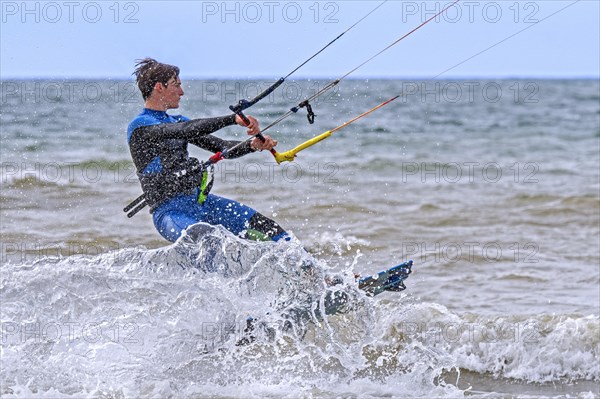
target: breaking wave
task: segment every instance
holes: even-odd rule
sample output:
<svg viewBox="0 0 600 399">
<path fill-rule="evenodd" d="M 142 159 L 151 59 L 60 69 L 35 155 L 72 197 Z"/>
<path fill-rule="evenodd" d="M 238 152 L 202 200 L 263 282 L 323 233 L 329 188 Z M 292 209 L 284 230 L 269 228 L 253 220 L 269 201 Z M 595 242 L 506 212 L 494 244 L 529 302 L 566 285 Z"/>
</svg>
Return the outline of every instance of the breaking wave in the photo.
<svg viewBox="0 0 600 399">
<path fill-rule="evenodd" d="M 479 391 L 486 391 L 484 375 L 506 382 L 548 383 L 599 382 L 600 372 L 597 360 L 600 328 L 598 315 L 514 315 L 492 318 L 471 314 L 459 315 L 438 304 L 420 301 L 410 295 L 410 278 L 405 293 L 386 293 L 371 299 L 357 289 L 350 269 L 340 275 L 342 283 L 329 287 L 330 266 L 307 253 L 299 242 L 258 243 L 242 240 L 220 228 L 201 224 L 193 226 L 176 244 L 153 250 L 129 248 L 93 256 L 76 256 L 4 266 L 0 286 L 2 298 L 2 369 L 1 373 L 2 397 L 210 397 L 311 397 L 334 396 L 369 397 L 460 397 L 473 387 L 461 385 L 461 371 L 481 376 Z M 328 300 L 342 294 L 347 300 L 332 312 Z"/>
</svg>

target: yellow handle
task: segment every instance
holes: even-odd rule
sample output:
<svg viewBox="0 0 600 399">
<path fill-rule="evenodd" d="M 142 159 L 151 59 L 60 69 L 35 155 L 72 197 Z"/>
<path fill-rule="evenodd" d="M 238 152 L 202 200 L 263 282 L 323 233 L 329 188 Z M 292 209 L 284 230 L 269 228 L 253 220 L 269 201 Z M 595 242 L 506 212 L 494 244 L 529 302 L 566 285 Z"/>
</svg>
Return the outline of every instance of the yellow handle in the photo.
<svg viewBox="0 0 600 399">
<path fill-rule="evenodd" d="M 273 154 L 277 163 L 280 164 L 283 162 L 289 162 L 293 161 L 297 153 L 325 139 L 331 135 L 333 131 L 327 131 L 322 134 L 313 138 L 312 138 L 292 149 L 281 153 L 277 152 Z"/>
<path fill-rule="evenodd" d="M 291 150 L 281 153 L 279 153 L 274 150 L 271 151 L 277 163 L 280 164 L 283 162 L 289 162 L 293 161 L 297 153 L 323 140 L 328 137 L 333 133 L 345 127 L 359 119 L 369 114 L 391 102 L 400 97 L 400 95 L 398 95 L 386 101 L 350 120 L 341 125 L 338 126 L 333 129 L 327 131 L 320 135 L 308 140 Z"/>
</svg>

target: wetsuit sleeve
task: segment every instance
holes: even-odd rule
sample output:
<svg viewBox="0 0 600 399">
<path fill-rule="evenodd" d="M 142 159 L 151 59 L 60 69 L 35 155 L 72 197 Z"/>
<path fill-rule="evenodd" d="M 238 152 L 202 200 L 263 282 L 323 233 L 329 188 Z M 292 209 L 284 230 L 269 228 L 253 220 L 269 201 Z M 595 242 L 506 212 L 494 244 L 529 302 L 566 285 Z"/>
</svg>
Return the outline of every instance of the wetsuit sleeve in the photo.
<svg viewBox="0 0 600 399">
<path fill-rule="evenodd" d="M 209 135 L 211 136 L 204 136 L 190 141 L 190 143 L 195 145 L 206 150 L 214 153 L 228 149 L 240 143 L 241 141 L 224 140 L 218 137 Z M 236 158 L 256 151 L 250 147 L 250 141 L 249 141 L 240 148 L 236 150 L 229 152 L 227 158 Z"/>
<path fill-rule="evenodd" d="M 139 142 L 145 144 L 162 142 L 169 139 L 182 139 L 192 143 L 199 138 L 206 136 L 224 127 L 235 124 L 235 114 L 229 116 L 221 117 L 198 119 L 191 120 L 179 123 L 163 123 L 138 127 L 133 131 L 130 144 L 135 148 Z"/>
</svg>

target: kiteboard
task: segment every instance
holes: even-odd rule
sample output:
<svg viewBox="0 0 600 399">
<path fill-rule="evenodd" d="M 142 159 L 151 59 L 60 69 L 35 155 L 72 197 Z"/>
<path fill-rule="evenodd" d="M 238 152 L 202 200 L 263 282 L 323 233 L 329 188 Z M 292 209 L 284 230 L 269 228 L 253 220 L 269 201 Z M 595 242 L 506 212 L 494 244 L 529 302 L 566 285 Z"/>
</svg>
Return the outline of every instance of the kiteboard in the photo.
<svg viewBox="0 0 600 399">
<path fill-rule="evenodd" d="M 366 292 L 370 296 L 374 296 L 386 291 L 393 291 L 397 292 L 402 291 L 407 288 L 404 284 L 404 280 L 408 278 L 412 271 L 413 260 L 410 260 L 373 275 L 362 278 L 358 275 L 358 288 Z"/>
<path fill-rule="evenodd" d="M 404 282 L 412 272 L 413 261 L 410 260 L 373 275 L 365 277 L 359 275 L 355 275 L 359 289 L 365 292 L 367 296 L 374 296 L 387 291 L 395 292 L 399 292 L 406 289 Z M 340 313 L 346 313 L 351 305 L 351 300 L 348 294 L 343 290 L 328 290 L 324 299 L 324 310 L 326 315 L 332 315 Z M 339 283 L 343 282 L 340 279 Z"/>
<path fill-rule="evenodd" d="M 382 293 L 386 291 L 398 292 L 406 289 L 404 282 L 412 272 L 413 261 L 410 260 L 373 275 L 362 278 L 359 275 L 355 276 L 358 282 L 358 288 L 363 291 L 369 296 L 374 296 Z M 328 290 L 324 298 L 324 313 L 327 315 L 333 315 L 347 312 L 351 300 L 347 293 L 343 290 L 332 291 Z M 255 331 L 255 319 L 249 316 L 246 320 L 246 326 L 243 332 L 243 337 L 236 342 L 236 346 L 240 346 L 250 344 L 256 340 Z M 341 284 L 341 280 L 334 279 L 327 284 L 334 285 Z M 318 310 L 314 313 L 319 319 L 323 319 Z M 265 328 L 269 335 L 273 336 L 273 331 Z"/>
</svg>

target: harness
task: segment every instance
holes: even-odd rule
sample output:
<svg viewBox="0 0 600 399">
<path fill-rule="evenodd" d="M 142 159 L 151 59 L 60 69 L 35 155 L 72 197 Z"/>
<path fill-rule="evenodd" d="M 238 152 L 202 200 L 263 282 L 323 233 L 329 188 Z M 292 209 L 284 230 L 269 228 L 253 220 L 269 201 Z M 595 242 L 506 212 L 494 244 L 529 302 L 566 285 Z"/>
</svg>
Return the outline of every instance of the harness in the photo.
<svg viewBox="0 0 600 399">
<path fill-rule="evenodd" d="M 150 206 L 150 213 L 153 213 L 156 208 L 168 200 L 182 194 L 187 195 L 192 194 L 195 190 L 199 188 L 198 203 L 203 204 L 211 190 L 214 182 L 214 165 L 206 167 L 195 158 L 189 158 L 184 167 L 178 170 L 164 170 L 158 173 L 138 173 L 138 177 L 142 186 L 143 194 L 126 206 L 123 210 L 129 218 L 135 215 L 147 205 Z"/>
</svg>

